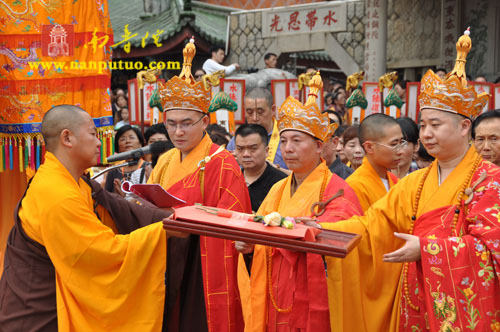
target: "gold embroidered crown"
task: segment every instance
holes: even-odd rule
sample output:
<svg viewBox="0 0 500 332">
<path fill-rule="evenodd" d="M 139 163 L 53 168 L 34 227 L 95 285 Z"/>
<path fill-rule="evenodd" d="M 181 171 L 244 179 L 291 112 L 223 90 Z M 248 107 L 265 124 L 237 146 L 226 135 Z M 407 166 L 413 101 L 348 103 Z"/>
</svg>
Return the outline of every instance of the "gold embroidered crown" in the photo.
<svg viewBox="0 0 500 332">
<path fill-rule="evenodd" d="M 183 67 L 179 76 L 175 76 L 165 83 L 159 83 L 158 90 L 158 94 L 164 111 L 167 111 L 175 109 L 181 109 L 190 110 L 207 113 L 209 108 L 211 96 L 211 91 L 204 88 L 203 82 L 196 82 L 191 72 L 192 61 L 196 53 L 196 48 L 194 44 L 194 38 L 193 36 L 183 50 Z"/>
<path fill-rule="evenodd" d="M 458 40 L 456 44 L 457 54 L 456 62 L 453 70 L 447 74 L 444 80 L 440 79 L 432 70 L 428 70 L 421 81 L 421 90 L 419 98 L 420 109 L 431 108 L 454 113 L 462 115 L 472 119 L 480 114 L 490 97 L 488 93 L 477 94 L 473 86 L 468 86 L 466 76 L 465 69 L 466 57 L 470 50 L 472 45 L 470 37 L 470 28 L 468 28 Z"/>
<path fill-rule="evenodd" d="M 295 130 L 304 132 L 322 141 L 326 141 L 333 133 L 336 127 L 334 123 L 330 124 L 327 113 L 321 113 L 321 112 L 316 103 L 318 91 L 322 88 L 323 84 L 319 71 L 317 72 L 309 82 L 310 92 L 307 100 L 304 105 L 293 97 L 289 96 L 282 104 L 278 112 L 278 128 L 280 133 L 286 130 Z"/>
</svg>

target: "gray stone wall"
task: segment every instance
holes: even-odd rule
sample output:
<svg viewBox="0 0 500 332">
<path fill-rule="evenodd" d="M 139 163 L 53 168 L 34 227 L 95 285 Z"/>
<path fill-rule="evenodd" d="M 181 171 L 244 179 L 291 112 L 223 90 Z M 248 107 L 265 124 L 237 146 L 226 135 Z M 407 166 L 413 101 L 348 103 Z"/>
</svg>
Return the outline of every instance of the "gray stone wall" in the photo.
<svg viewBox="0 0 500 332">
<path fill-rule="evenodd" d="M 387 47 L 387 67 L 389 68 L 435 66 L 439 65 L 440 59 L 441 1 L 431 0 L 405 1 L 397 0 L 388 0 Z"/>
</svg>

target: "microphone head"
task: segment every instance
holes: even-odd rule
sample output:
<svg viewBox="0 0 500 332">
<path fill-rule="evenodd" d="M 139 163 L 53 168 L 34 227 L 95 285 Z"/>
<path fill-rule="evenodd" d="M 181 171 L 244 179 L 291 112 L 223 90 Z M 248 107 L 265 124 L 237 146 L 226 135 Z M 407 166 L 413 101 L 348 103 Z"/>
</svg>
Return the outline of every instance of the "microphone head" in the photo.
<svg viewBox="0 0 500 332">
<path fill-rule="evenodd" d="M 154 142 L 149 145 L 150 149 L 150 153 L 154 156 L 156 155 L 157 156 L 169 150 L 174 147 L 172 143 L 169 141 L 158 141 Z"/>
</svg>

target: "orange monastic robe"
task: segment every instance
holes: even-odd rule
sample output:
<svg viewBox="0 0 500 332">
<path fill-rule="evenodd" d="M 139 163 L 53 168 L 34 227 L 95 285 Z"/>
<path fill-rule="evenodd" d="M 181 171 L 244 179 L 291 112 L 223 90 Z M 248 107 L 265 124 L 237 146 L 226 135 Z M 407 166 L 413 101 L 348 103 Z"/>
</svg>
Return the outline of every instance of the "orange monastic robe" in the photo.
<svg viewBox="0 0 500 332">
<path fill-rule="evenodd" d="M 362 164 L 358 169 L 345 180 L 355 192 L 364 212 L 372 205 L 387 193 L 387 190 L 378 174 L 376 173 L 368 159 L 364 156 Z M 387 172 L 387 178 L 389 182 L 389 187 L 392 188 L 397 181 L 397 177 L 391 172 Z"/>
<path fill-rule="evenodd" d="M 499 168 L 487 162 L 481 162 L 470 183 L 476 182 L 483 171 L 488 176 L 477 186 L 471 203 L 466 207 L 463 200 L 456 206 L 458 194 L 478 155 L 472 146 L 463 159 L 443 183 L 439 185 L 437 163 L 433 164 L 423 185 L 416 214 L 414 233 L 421 238 L 421 260 L 410 264 L 409 292 L 413 303 L 420 306 L 420 312 L 414 312 L 402 298 L 403 289 L 401 277 L 403 264 L 383 263 L 382 256 L 403 246 L 404 241 L 394 237 L 393 232 L 408 233 L 412 230 L 412 215 L 419 186 L 427 169 L 416 171 L 403 178 L 387 194 L 368 209 L 363 217 L 355 217 L 335 223 L 321 223 L 324 228 L 357 233 L 363 236 L 358 248 L 359 261 L 362 271 L 359 287 L 362 294 L 362 305 L 343 315 L 350 318 L 332 331 L 427 331 L 426 326 L 430 325 L 433 331 L 458 329 L 464 332 L 466 325 L 477 326 L 476 331 L 486 331 L 486 326 L 492 329 L 500 327 L 497 311 L 500 306 L 498 295 L 500 289 L 499 276 L 491 271 L 498 270 L 500 257 L 498 239 L 500 235 L 498 204 L 500 193 Z M 459 237 L 450 237 L 453 213 L 458 207 L 461 211 L 457 226 Z M 329 280 L 337 272 L 327 259 Z M 391 265 L 383 274 L 376 272 L 385 265 Z M 335 306 L 331 306 L 332 310 L 337 310 Z"/>
<path fill-rule="evenodd" d="M 240 259 L 239 274 L 239 284 L 244 307 L 245 323 L 245 331 L 288 331 L 298 329 L 315 332 L 329 331 L 330 329 L 325 267 L 321 256 L 317 255 L 292 252 L 287 250 L 256 245 L 255 247 L 250 278 L 242 258 Z M 323 160 L 304 181 L 291 197 L 291 187 L 292 175 L 274 185 L 260 207 L 258 214 L 262 216 L 277 210 L 282 216 L 298 217 L 303 216 L 311 216 L 310 206 L 320 200 L 325 200 L 337 193 L 339 189 L 344 189 L 343 197 L 336 198 L 329 204 L 322 218 L 325 222 L 334 222 L 355 215 L 361 214 L 361 209 L 354 192 L 342 179 L 331 173 Z M 269 288 L 269 271 L 272 279 L 272 300 Z M 272 259 L 272 271 L 268 270 L 268 259 Z M 285 311 L 280 313 L 276 307 Z"/>
<path fill-rule="evenodd" d="M 177 149 L 173 149 L 161 156 L 147 183 L 159 183 L 172 194 L 185 200 L 188 204 L 201 203 L 207 206 L 223 208 L 240 212 L 251 213 L 251 207 L 249 194 L 240 169 L 234 157 L 226 150 L 222 150 L 216 154 L 219 146 L 213 143 L 207 134 L 199 144 L 181 161 L 181 152 Z M 207 321 L 209 331 L 219 332 L 224 331 L 243 331 L 243 324 L 240 296 L 237 287 L 237 264 L 238 254 L 232 241 L 201 236 L 200 241 Z M 199 162 L 212 155 L 211 160 L 205 164 L 203 171 Z"/>
<path fill-rule="evenodd" d="M 127 235 L 115 235 L 113 231 L 101 223 L 94 213 L 90 187 L 81 179 L 77 183 L 67 170 L 50 151 L 45 157 L 45 162 L 39 169 L 32 181 L 18 213 L 27 236 L 45 247 L 55 269 L 58 327 L 59 331 L 157 331 L 161 330 L 164 298 L 164 279 L 167 238 L 160 222 L 137 230 Z"/>
</svg>

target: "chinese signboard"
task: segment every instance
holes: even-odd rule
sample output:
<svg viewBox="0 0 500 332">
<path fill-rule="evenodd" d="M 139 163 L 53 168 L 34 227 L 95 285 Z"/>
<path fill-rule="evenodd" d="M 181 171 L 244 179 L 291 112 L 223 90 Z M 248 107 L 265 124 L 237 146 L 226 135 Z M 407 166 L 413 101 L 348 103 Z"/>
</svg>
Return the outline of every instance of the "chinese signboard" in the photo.
<svg viewBox="0 0 500 332">
<path fill-rule="evenodd" d="M 456 42 L 458 38 L 458 18 L 460 5 L 458 0 L 442 0 L 442 16 L 441 37 L 441 64 L 448 72 L 452 69 L 455 63 L 456 51 Z"/>
<path fill-rule="evenodd" d="M 271 90 L 274 100 L 274 104 L 277 111 L 281 106 L 282 104 L 288 96 L 292 96 L 299 101 L 300 97 L 300 91 L 298 88 L 298 83 L 297 79 L 286 79 L 282 80 L 271 80 Z"/>
<path fill-rule="evenodd" d="M 346 2 L 330 2 L 323 5 L 304 5 L 281 7 L 264 11 L 262 13 L 262 33 L 264 38 L 301 33 L 329 32 L 336 31 L 346 31 Z"/>
<path fill-rule="evenodd" d="M 386 9 L 387 4 L 385 0 L 366 0 L 366 6 L 365 43 L 364 66 L 365 74 L 365 78 L 373 81 L 385 73 L 385 66 L 386 56 L 385 52 L 386 34 L 386 21 L 387 16 Z"/>
<path fill-rule="evenodd" d="M 245 91 L 245 80 L 241 79 L 222 79 L 220 85 L 220 89 L 228 94 L 232 100 L 233 100 L 237 103 L 238 107 L 237 111 L 235 112 L 234 117 L 235 123 L 240 123 L 238 124 L 244 123 L 244 119 L 243 108 L 244 107 L 243 102 Z"/>
<path fill-rule="evenodd" d="M 420 93 L 420 82 L 408 82 L 407 85 L 407 94 L 406 98 L 407 102 L 405 105 L 406 106 L 405 115 L 411 118 L 417 122 L 418 124 L 419 109 L 418 96 Z"/>
</svg>

